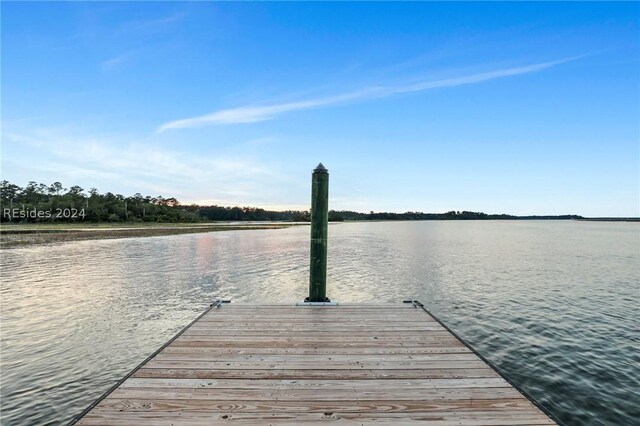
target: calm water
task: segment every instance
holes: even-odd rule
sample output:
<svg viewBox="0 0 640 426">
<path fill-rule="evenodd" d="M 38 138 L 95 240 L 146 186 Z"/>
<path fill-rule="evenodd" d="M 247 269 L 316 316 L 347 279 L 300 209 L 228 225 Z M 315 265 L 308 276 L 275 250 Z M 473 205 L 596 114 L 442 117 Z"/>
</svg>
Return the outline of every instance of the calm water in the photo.
<svg viewBox="0 0 640 426">
<path fill-rule="evenodd" d="M 330 227 L 328 296 L 343 302 L 396 302 L 415 297 L 568 425 L 631 425 L 640 419 L 639 365 L 640 225 L 631 223 L 497 221 L 493 222 L 415 222 L 338 224 Z M 2 251 L 1 301 L 2 425 L 64 424 L 207 307 L 216 298 L 228 298 L 236 302 L 292 302 L 302 299 L 307 291 L 309 227 L 298 227 L 281 230 L 237 231 L 149 238 L 75 242 Z"/>
</svg>

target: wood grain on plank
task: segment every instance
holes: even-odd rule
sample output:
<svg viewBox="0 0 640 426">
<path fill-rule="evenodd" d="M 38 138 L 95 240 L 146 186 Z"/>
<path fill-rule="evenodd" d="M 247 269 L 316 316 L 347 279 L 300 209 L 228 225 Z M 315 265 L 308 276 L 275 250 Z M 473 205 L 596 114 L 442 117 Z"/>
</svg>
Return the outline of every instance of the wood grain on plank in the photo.
<svg viewBox="0 0 640 426">
<path fill-rule="evenodd" d="M 555 424 L 550 419 L 432 317 L 409 305 L 346 305 L 313 307 L 284 305 L 252 306 L 234 304 L 212 309 L 159 353 L 137 370 L 78 422 L 84 425 L 208 425 L 232 421 L 237 424 L 303 424 L 333 421 L 348 424 L 370 423 L 395 425 L 413 422 L 437 425 L 531 425 Z"/>
<path fill-rule="evenodd" d="M 399 370 L 379 369 L 371 370 L 367 369 L 351 370 L 331 370 L 322 368 L 311 370 L 280 369 L 274 370 L 268 369 L 258 370 L 198 369 L 175 369 L 143 367 L 135 372 L 132 377 L 153 378 L 192 378 L 215 379 L 293 379 L 302 380 L 311 379 L 328 380 L 335 379 L 339 380 L 346 379 L 362 380 L 364 379 L 378 381 L 390 379 L 419 378 L 459 378 L 498 377 L 497 373 L 487 367 L 472 369 L 457 368 L 453 369 L 403 369 Z"/>
</svg>

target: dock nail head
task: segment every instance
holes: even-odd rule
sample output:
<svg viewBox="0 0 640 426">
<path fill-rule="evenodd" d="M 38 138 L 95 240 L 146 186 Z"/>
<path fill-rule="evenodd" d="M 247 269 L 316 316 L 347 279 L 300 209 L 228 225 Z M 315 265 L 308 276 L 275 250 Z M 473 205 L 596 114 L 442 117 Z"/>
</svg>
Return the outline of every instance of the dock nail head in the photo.
<svg viewBox="0 0 640 426">
<path fill-rule="evenodd" d="M 328 173 L 328 169 L 325 168 L 322 163 L 319 163 L 317 167 L 314 169 L 314 173 Z"/>
</svg>

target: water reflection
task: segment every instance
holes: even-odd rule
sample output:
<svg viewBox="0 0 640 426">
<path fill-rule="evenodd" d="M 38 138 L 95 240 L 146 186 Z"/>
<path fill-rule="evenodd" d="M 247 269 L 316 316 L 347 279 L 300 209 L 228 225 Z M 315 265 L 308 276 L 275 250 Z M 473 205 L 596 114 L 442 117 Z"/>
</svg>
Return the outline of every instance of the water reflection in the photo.
<svg viewBox="0 0 640 426">
<path fill-rule="evenodd" d="M 569 424 L 631 424 L 640 414 L 633 402 L 638 390 L 638 307 L 637 303 L 640 262 L 640 226 L 626 223 L 544 222 L 419 222 L 338 224 L 330 227 L 329 249 L 328 296 L 343 302 L 398 302 L 405 298 L 417 298 Z M 309 239 L 307 226 L 278 230 L 234 231 L 149 238 L 76 242 L 8 250 L 2 252 L 2 342 L 2 424 L 64 424 L 217 298 L 249 303 L 292 302 L 302 299 L 307 291 Z"/>
</svg>

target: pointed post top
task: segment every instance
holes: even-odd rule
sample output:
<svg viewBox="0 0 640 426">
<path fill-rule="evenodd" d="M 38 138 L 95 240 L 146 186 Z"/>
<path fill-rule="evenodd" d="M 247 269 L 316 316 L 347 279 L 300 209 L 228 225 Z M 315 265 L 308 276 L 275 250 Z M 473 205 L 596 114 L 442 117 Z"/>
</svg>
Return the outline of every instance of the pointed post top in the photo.
<svg viewBox="0 0 640 426">
<path fill-rule="evenodd" d="M 322 163 L 319 163 L 317 167 L 312 171 L 315 173 L 328 173 L 328 170 L 324 167 Z"/>
</svg>

